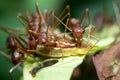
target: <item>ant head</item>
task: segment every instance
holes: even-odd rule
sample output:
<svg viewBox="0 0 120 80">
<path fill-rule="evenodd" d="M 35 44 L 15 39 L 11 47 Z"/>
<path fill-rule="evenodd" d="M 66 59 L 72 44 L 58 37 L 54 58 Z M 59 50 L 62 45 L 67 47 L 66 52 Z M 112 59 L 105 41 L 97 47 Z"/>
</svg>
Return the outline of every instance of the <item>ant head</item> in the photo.
<svg viewBox="0 0 120 80">
<path fill-rule="evenodd" d="M 12 61 L 14 65 L 15 63 L 15 65 L 24 60 L 24 54 L 17 50 L 15 50 L 11 57 L 12 57 Z"/>
<path fill-rule="evenodd" d="M 45 44 L 47 40 L 47 34 L 45 32 L 41 32 L 43 33 L 40 33 L 38 37 L 38 41 L 39 45 Z"/>
<path fill-rule="evenodd" d="M 73 31 L 73 35 L 76 39 L 77 40 L 83 39 L 82 38 L 85 31 L 84 28 L 77 26 L 79 27 L 72 27 L 74 28 Z"/>
<path fill-rule="evenodd" d="M 85 31 L 85 29 L 81 27 L 80 22 L 78 19 L 73 18 L 72 20 L 71 18 L 71 23 L 73 27 L 71 28 L 73 28 L 72 32 L 73 30 L 73 36 L 77 39 L 75 40 L 80 40 L 82 37 Z"/>
<path fill-rule="evenodd" d="M 12 50 L 16 49 L 17 46 L 14 38 L 14 35 L 10 35 L 7 39 L 6 42 L 7 48 Z"/>
</svg>

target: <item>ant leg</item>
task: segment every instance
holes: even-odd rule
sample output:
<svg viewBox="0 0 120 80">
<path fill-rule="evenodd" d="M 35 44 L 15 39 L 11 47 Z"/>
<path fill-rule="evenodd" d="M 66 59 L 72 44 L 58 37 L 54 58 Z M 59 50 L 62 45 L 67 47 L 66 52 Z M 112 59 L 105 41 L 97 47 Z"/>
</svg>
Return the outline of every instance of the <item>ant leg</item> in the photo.
<svg viewBox="0 0 120 80">
<path fill-rule="evenodd" d="M 19 21 L 27 31 L 27 28 L 24 23 L 23 20 L 27 22 L 28 22 L 27 19 L 26 20 L 23 16 L 19 15 L 17 17 Z"/>
<path fill-rule="evenodd" d="M 58 18 L 54 15 L 55 18 L 63 25 L 70 31 L 73 33 L 73 31 L 66 25 Z"/>
<path fill-rule="evenodd" d="M 68 16 L 69 20 L 71 20 L 70 15 L 71 17 L 70 12 L 70 7 L 71 6 L 67 5 L 60 15 L 59 18 L 62 22 L 65 18 L 67 18 Z M 53 28 L 54 26 L 53 30 L 54 29 L 61 23 L 57 22 L 59 21 L 57 20 L 54 25 Z M 67 11 L 66 15 L 65 13 Z M 54 17 L 54 14 L 53 15 Z M 64 14 L 65 14 L 65 15 L 64 15 Z"/>
<path fill-rule="evenodd" d="M 86 27 L 85 25 L 85 30 L 89 29 L 88 30 L 88 35 L 87 33 L 88 37 L 87 35 L 88 43 L 89 44 L 90 43 L 90 39 L 91 35 L 93 32 L 95 28 L 95 27 L 91 25 L 87 25 Z"/>
<path fill-rule="evenodd" d="M 53 11 L 52 11 L 48 14 L 47 19 L 48 17 L 48 21 L 50 21 L 51 24 L 48 26 L 51 26 L 51 29 L 54 30 L 55 20 L 53 15 L 56 13 Z M 50 23 L 48 23 L 48 24 L 49 24 Z"/>
<path fill-rule="evenodd" d="M 58 41 L 58 46 L 60 47 L 60 51 L 62 55 L 62 59 L 63 61 L 64 57 L 61 46 L 60 41 Z"/>
<path fill-rule="evenodd" d="M 31 52 L 40 52 L 38 51 L 33 49 L 33 50 L 30 49 L 29 51 L 29 49 L 26 51 Z"/>
<path fill-rule="evenodd" d="M 18 36 L 21 41 L 22 41 L 27 45 L 28 44 L 27 41 L 26 41 L 21 37 L 27 35 L 25 34 L 19 34 Z"/>
<path fill-rule="evenodd" d="M 90 21 L 89 10 L 87 7 L 82 17 L 81 21 L 80 26 L 82 26 L 86 18 L 87 15 L 88 20 L 88 24 L 90 24 Z"/>
<path fill-rule="evenodd" d="M 38 3 L 36 3 L 35 7 L 36 5 L 36 9 L 38 13 L 41 18 L 40 18 L 43 23 L 44 23 L 44 26 L 45 30 L 47 30 L 47 25 L 43 16 L 38 5 Z M 45 32 L 46 32 L 46 31 L 45 31 Z"/>
<path fill-rule="evenodd" d="M 19 39 L 16 35 L 13 35 L 13 37 L 16 42 L 19 46 L 21 48 L 25 48 Z"/>
<path fill-rule="evenodd" d="M 15 28 L 17 29 L 8 27 L 0 26 L 0 30 L 1 30 L 9 34 L 12 34 L 14 32 L 22 32 L 24 31 L 19 29 Z"/>
<path fill-rule="evenodd" d="M 91 49 L 99 42 L 99 39 L 92 35 L 88 35 L 91 37 L 97 40 L 96 42 L 92 44 L 89 42 L 88 46 L 88 50 L 87 55 Z"/>
<path fill-rule="evenodd" d="M 22 61 L 20 62 L 13 67 L 9 70 L 9 73 L 11 80 L 15 80 L 14 79 L 12 75 L 12 72 L 24 62 L 25 61 Z"/>
<path fill-rule="evenodd" d="M 66 37 L 65 33 L 67 32 L 67 28 L 66 27 L 64 31 L 64 35 L 63 38 L 65 42 L 65 37 Z"/>
<path fill-rule="evenodd" d="M 93 44 L 89 44 L 90 47 L 87 53 L 88 54 L 91 49 L 99 42 L 99 39 L 92 35 L 89 35 L 92 37 L 96 39 L 97 41 L 92 45 Z"/>
<path fill-rule="evenodd" d="M 48 42 L 48 44 L 47 44 L 50 51 L 49 55 L 53 54 L 50 52 L 52 51 L 51 48 L 53 47 L 50 47 L 50 41 L 48 39 L 48 26 L 47 29 L 46 33 L 47 37 L 46 42 Z"/>
<path fill-rule="evenodd" d="M 0 51 L 0 55 L 1 55 L 10 60 L 11 58 L 11 57 L 2 51 Z"/>
<path fill-rule="evenodd" d="M 28 19 L 25 18 L 20 15 L 16 16 L 18 17 L 18 19 L 25 29 L 27 33 L 31 33 L 27 30 L 29 30 L 24 23 L 23 20 L 29 23 L 29 20 L 31 20 L 31 15 L 30 17 L 29 13 L 26 14 Z"/>
<path fill-rule="evenodd" d="M 32 19 L 31 15 L 29 11 L 27 11 L 26 14 L 26 19 L 28 23 L 32 20 Z"/>
<path fill-rule="evenodd" d="M 33 68 L 30 72 L 30 73 L 34 78 L 36 74 L 39 70 L 40 70 L 46 67 L 52 66 L 53 65 L 57 63 L 59 61 L 56 59 L 49 59 L 45 61 L 39 65 Z"/>
<path fill-rule="evenodd" d="M 67 33 L 67 28 L 65 27 L 64 31 L 64 35 L 63 38 L 65 42 L 66 36 L 65 34 Z M 67 19 L 66 25 L 68 25 L 69 21 L 69 19 Z"/>
</svg>

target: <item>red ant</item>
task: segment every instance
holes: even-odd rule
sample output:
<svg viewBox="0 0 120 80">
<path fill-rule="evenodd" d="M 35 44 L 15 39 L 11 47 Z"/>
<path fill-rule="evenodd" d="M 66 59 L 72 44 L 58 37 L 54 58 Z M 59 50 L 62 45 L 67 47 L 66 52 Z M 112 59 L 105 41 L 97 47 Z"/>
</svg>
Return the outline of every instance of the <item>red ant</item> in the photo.
<svg viewBox="0 0 120 80">
<path fill-rule="evenodd" d="M 90 25 L 89 8 L 88 10 L 88 8 L 86 9 L 84 15 L 83 13 L 82 20 L 81 21 L 75 18 L 72 18 L 71 20 L 70 9 L 69 5 L 67 5 L 67 7 L 63 10 L 62 14 L 58 19 L 54 14 L 54 16 L 59 22 L 65 26 L 65 28 L 69 30 L 73 35 L 75 39 L 76 44 L 77 42 L 77 47 L 81 47 L 83 35 L 84 34 L 86 29 L 89 29 L 88 36 L 88 43 L 90 39 L 90 36 L 93 37 L 98 40 L 98 39 L 91 35 L 92 29 L 95 27 Z M 85 20 L 86 15 L 88 18 L 88 25 L 87 25 L 83 27 L 82 26 Z M 65 24 L 60 20 L 65 20 L 63 19 L 67 18 L 66 24 Z M 62 16 L 65 12 L 67 9 L 68 13 L 64 16 L 62 18 Z M 56 22 L 56 25 L 58 25 L 60 24 Z M 68 19 L 67 17 L 68 15 Z M 65 31 L 66 33 L 66 30 Z"/>
</svg>

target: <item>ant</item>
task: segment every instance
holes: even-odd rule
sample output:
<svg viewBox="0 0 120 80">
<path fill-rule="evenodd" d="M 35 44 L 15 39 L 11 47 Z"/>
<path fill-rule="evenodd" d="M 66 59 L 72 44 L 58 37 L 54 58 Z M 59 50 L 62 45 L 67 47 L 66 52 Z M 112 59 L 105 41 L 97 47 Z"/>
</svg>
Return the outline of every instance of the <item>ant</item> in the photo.
<svg viewBox="0 0 120 80">
<path fill-rule="evenodd" d="M 63 11 L 60 17 L 58 19 L 54 14 L 54 16 L 61 24 L 65 26 L 65 31 L 66 33 L 66 29 L 70 31 L 73 35 L 74 39 L 77 44 L 77 47 L 81 47 L 82 43 L 81 44 L 83 37 L 83 36 L 85 32 L 85 30 L 89 29 L 87 30 L 89 30 L 88 33 L 88 44 L 89 42 L 88 46 L 90 44 L 89 39 L 90 41 L 90 37 L 92 37 L 96 39 L 97 40 L 96 44 L 98 41 L 98 39 L 90 34 L 92 33 L 92 30 L 94 30 L 94 26 L 90 25 L 90 21 L 89 10 L 87 7 L 82 17 L 81 22 L 80 20 L 75 18 L 71 18 L 70 10 L 70 6 L 68 4 Z M 88 20 L 88 24 L 86 26 L 82 27 L 86 17 L 87 15 Z M 66 19 L 64 18 L 67 18 L 66 24 L 63 23 L 62 20 Z M 67 14 L 62 17 L 62 16 L 65 12 L 67 9 Z M 56 25 L 58 25 L 60 24 L 56 22 Z"/>
</svg>

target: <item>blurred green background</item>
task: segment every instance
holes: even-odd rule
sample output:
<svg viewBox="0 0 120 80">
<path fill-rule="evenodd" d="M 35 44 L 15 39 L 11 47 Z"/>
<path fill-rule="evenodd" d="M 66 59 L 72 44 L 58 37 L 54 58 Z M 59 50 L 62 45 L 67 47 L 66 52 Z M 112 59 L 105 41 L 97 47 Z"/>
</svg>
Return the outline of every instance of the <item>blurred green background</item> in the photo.
<svg viewBox="0 0 120 80">
<path fill-rule="evenodd" d="M 113 12 L 114 14 L 113 10 L 112 1 L 114 0 L 0 0 L 0 26 L 11 27 L 22 27 L 22 26 L 18 20 L 17 17 L 18 13 L 23 13 L 21 14 L 25 15 L 26 11 L 30 11 L 32 13 L 36 11 L 35 6 L 35 2 L 38 2 L 39 4 L 40 9 L 43 11 L 45 9 L 50 10 L 48 11 L 53 10 L 55 10 L 58 14 L 64 9 L 66 5 L 70 5 L 71 15 L 73 17 L 78 18 L 80 19 L 82 14 L 86 8 L 89 8 L 90 10 L 90 15 L 91 19 L 90 17 L 92 23 L 94 24 L 93 20 L 95 16 L 96 13 L 103 13 L 104 5 L 103 7 L 104 3 L 108 8 L 108 11 L 109 15 L 113 17 Z M 10 78 L 8 74 L 8 73 L 10 69 L 13 65 L 11 62 L 7 61 L 4 57 L 0 55 L 0 80 L 10 80 Z M 0 31 L 0 50 L 3 50 L 5 47 L 5 45 L 6 37 L 9 35 L 4 32 Z M 18 80 L 19 75 L 21 75 L 21 73 L 18 73 L 18 70 L 15 70 L 13 73 L 15 78 L 17 79 L 15 80 Z M 83 78 L 82 80 L 87 80 Z M 86 79 L 89 80 L 91 79 Z"/>
</svg>

